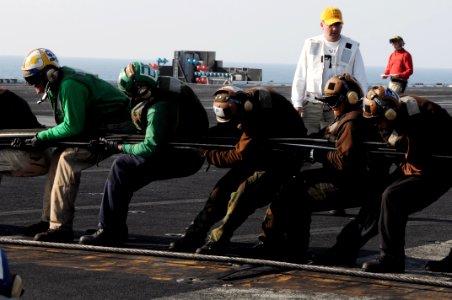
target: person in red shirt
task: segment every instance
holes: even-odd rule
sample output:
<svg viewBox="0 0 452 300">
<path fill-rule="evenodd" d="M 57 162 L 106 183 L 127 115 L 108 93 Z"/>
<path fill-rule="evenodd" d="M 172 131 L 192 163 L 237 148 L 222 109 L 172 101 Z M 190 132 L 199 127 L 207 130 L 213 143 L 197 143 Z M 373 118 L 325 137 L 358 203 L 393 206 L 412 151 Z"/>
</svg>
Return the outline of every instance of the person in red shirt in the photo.
<svg viewBox="0 0 452 300">
<path fill-rule="evenodd" d="M 406 88 L 408 81 L 409 77 L 413 74 L 413 66 L 412 57 L 410 53 L 404 49 L 405 42 L 401 36 L 395 36 L 388 41 L 392 44 L 394 48 L 394 52 L 390 55 L 387 66 L 384 72 L 381 76 L 383 79 L 390 78 L 390 82 L 388 87 L 394 92 L 399 94 L 404 92 Z"/>
</svg>

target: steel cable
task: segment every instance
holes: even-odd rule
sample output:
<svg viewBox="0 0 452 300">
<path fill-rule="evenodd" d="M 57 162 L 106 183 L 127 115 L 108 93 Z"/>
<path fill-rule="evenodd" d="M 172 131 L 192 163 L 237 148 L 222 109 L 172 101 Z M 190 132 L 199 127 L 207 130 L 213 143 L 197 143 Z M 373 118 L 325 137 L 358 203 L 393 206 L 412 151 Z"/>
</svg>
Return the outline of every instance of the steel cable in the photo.
<svg viewBox="0 0 452 300">
<path fill-rule="evenodd" d="M 294 263 L 261 259 L 226 256 L 208 255 L 188 253 L 172 252 L 171 251 L 112 247 L 96 246 L 66 243 L 55 243 L 24 240 L 0 237 L 0 244 L 6 244 L 19 245 L 65 249 L 91 251 L 109 253 L 138 255 L 184 259 L 204 261 L 209 261 L 226 263 L 247 264 L 259 266 L 270 266 L 285 269 L 324 273 L 357 277 L 406 283 L 432 286 L 452 288 L 452 282 L 444 277 L 437 279 L 424 275 L 384 273 L 371 273 L 358 270 L 352 270 L 345 268 Z"/>
</svg>

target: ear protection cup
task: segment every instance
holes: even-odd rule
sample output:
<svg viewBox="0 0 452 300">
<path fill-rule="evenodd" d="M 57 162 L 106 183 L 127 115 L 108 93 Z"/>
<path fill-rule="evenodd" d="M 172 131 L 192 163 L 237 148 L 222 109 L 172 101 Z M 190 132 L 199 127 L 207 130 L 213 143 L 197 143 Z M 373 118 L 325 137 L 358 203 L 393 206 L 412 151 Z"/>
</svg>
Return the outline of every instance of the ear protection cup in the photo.
<svg viewBox="0 0 452 300">
<path fill-rule="evenodd" d="M 251 112 L 254 108 L 254 95 L 252 93 L 248 92 L 247 91 L 246 96 L 245 94 L 246 99 L 243 103 L 243 110 L 248 113 Z"/>
<path fill-rule="evenodd" d="M 246 94 L 247 100 L 243 103 L 243 108 L 245 112 L 250 112 L 258 106 L 259 108 L 268 109 L 272 107 L 272 98 L 270 93 L 267 88 L 261 87 L 253 89 Z"/>
<path fill-rule="evenodd" d="M 358 94 L 354 91 L 348 91 L 346 95 L 347 101 L 348 99 L 349 104 L 353 105 L 358 103 L 359 99 L 359 98 Z"/>
<path fill-rule="evenodd" d="M 58 72 L 59 74 L 58 70 L 54 69 L 55 68 L 50 68 L 46 73 L 46 77 L 49 82 L 53 82 L 57 81 L 58 77 Z"/>
<path fill-rule="evenodd" d="M 243 105 L 243 108 L 245 112 L 251 112 L 253 110 L 254 106 L 254 105 L 250 100 L 246 100 Z"/>
<path fill-rule="evenodd" d="M 358 95 L 355 91 L 351 90 L 350 89 L 347 83 L 347 81 L 352 81 L 353 79 L 349 74 L 345 74 L 340 76 L 339 77 L 339 78 L 346 92 L 346 98 L 348 102 L 348 103 L 352 105 L 357 104 L 360 99 Z"/>
<path fill-rule="evenodd" d="M 396 119 L 397 118 L 397 114 L 396 110 L 391 107 L 387 104 L 386 105 L 382 102 L 391 102 L 391 98 L 383 96 L 385 95 L 385 91 L 383 87 L 381 86 L 375 86 L 371 88 L 367 94 L 367 98 L 372 100 L 375 101 L 380 109 L 382 110 L 382 114 L 387 120 L 392 121 Z"/>
<path fill-rule="evenodd" d="M 151 94 L 151 89 L 148 87 L 142 87 L 138 89 L 138 96 L 141 98 L 146 99 L 150 98 L 152 93 Z"/>
<path fill-rule="evenodd" d="M 396 119 L 397 117 L 397 113 L 394 109 L 390 108 L 389 108 L 384 111 L 384 116 L 387 120 L 392 121 Z"/>
</svg>

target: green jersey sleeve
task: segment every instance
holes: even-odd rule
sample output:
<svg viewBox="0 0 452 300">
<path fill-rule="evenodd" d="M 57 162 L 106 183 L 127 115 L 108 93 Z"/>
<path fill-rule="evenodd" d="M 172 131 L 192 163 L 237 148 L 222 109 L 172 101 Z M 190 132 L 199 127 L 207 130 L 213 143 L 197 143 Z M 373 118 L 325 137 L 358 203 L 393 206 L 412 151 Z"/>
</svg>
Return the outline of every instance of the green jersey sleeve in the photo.
<svg viewBox="0 0 452 300">
<path fill-rule="evenodd" d="M 147 125 L 144 140 L 137 144 L 123 144 L 123 153 L 146 157 L 151 157 L 160 151 L 162 147 L 166 145 L 173 135 L 176 125 L 177 108 L 175 103 L 171 101 L 160 101 L 151 105 L 147 113 Z"/>
</svg>

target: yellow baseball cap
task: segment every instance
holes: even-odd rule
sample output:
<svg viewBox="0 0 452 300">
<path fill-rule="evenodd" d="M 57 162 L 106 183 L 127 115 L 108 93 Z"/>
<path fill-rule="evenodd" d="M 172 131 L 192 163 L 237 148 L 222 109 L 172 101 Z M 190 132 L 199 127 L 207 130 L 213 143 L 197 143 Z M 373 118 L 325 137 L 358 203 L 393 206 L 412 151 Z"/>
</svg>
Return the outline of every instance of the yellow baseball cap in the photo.
<svg viewBox="0 0 452 300">
<path fill-rule="evenodd" d="M 324 9 L 321 16 L 321 20 L 324 22 L 329 26 L 335 23 L 343 23 L 341 10 L 335 7 L 328 7 Z"/>
</svg>

